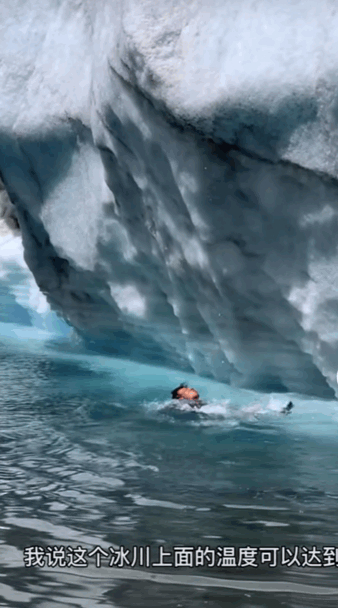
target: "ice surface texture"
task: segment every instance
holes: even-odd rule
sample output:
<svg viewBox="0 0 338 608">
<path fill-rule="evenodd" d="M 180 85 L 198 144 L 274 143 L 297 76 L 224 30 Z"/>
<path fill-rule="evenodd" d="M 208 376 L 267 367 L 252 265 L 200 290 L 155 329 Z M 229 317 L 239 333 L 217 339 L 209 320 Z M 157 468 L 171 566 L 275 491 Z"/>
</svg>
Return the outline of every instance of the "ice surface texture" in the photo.
<svg viewBox="0 0 338 608">
<path fill-rule="evenodd" d="M 21 226 L 26 261 L 52 307 L 62 311 L 67 320 L 108 352 L 191 371 L 236 385 L 266 390 L 290 390 L 330 397 L 337 388 L 338 348 L 338 191 L 337 187 L 338 109 L 338 13 L 332 0 L 263 1 L 197 0 L 87 0 L 8 0 L 0 6 L 0 172 Z"/>
</svg>

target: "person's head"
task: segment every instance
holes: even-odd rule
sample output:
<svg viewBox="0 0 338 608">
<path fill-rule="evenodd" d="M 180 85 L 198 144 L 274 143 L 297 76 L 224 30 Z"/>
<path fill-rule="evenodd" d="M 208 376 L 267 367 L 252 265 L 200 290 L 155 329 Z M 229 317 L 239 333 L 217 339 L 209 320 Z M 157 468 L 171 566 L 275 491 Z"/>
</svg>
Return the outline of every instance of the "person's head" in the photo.
<svg viewBox="0 0 338 608">
<path fill-rule="evenodd" d="M 179 399 L 196 400 L 200 397 L 199 396 L 198 392 L 194 389 L 189 387 L 185 384 L 182 383 L 181 385 L 173 390 L 171 394 L 173 399 Z"/>
</svg>

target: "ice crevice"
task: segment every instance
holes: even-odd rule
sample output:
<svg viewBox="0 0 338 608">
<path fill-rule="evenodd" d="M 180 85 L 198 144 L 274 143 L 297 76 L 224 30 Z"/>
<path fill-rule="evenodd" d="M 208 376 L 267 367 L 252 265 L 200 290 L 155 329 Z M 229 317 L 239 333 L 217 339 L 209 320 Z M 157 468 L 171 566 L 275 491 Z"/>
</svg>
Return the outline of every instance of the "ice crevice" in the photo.
<svg viewBox="0 0 338 608">
<path fill-rule="evenodd" d="M 338 20 L 328 1 L 300 0 L 275 6 L 265 0 L 232 2 L 212 0 L 212 7 L 206 2 L 116 0 L 47 2 L 29 0 L 21 11 L 19 0 L 1 9 L 1 30 L 5 40 L 0 55 L 0 174 L 10 199 L 11 212 L 20 226 L 26 261 L 50 306 L 64 316 L 95 349 L 203 375 L 234 385 L 264 390 L 296 391 L 328 398 L 337 390 L 338 348 L 338 187 L 337 145 L 338 141 L 338 59 L 335 42 Z"/>
</svg>

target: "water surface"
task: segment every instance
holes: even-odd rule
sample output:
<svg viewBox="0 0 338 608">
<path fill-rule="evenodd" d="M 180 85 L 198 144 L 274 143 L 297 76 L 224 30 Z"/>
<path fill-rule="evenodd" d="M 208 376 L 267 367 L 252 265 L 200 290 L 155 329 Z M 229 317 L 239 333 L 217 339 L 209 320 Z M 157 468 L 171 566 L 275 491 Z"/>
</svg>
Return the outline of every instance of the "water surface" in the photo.
<svg viewBox="0 0 338 608">
<path fill-rule="evenodd" d="M 237 554 L 243 548 L 277 548 L 280 561 L 282 546 L 294 551 L 299 546 L 299 560 L 305 549 L 317 548 L 323 558 L 323 547 L 338 547 L 337 511 L 338 491 L 337 483 L 338 461 L 337 453 L 338 403 L 294 398 L 295 408 L 289 417 L 279 413 L 289 396 L 260 396 L 251 392 L 233 390 L 204 379 L 183 378 L 176 372 L 103 357 L 56 352 L 42 344 L 4 342 L 0 346 L 0 544 L 2 606 L 48 608 L 116 606 L 130 608 L 147 606 L 213 608 L 230 605 L 242 608 L 317 607 L 336 606 L 338 593 L 337 566 L 272 565 L 272 561 L 254 566 L 225 567 L 219 561 L 224 546 Z M 111 567 L 105 557 L 98 569 L 93 556 L 86 567 L 26 567 L 23 561 L 25 547 L 49 547 L 82 548 L 90 552 L 97 546 L 111 555 L 123 545 L 132 555 L 133 547 L 149 547 L 151 563 L 158 562 L 160 545 L 170 554 L 165 561 L 173 563 L 177 547 L 205 551 L 205 565 Z M 171 409 L 170 392 L 183 379 L 197 387 L 207 404 L 197 415 L 188 408 Z"/>
</svg>

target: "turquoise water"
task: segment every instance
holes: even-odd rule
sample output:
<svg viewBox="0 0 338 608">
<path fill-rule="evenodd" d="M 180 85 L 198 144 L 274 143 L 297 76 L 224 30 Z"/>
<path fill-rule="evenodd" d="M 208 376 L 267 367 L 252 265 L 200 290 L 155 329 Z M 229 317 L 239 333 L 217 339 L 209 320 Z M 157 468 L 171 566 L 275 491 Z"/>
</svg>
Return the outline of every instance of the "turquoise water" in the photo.
<svg viewBox="0 0 338 608">
<path fill-rule="evenodd" d="M 338 403 L 292 397 L 296 407 L 289 417 L 280 413 L 290 395 L 260 395 L 247 391 L 232 390 L 223 385 L 168 370 L 100 356 L 64 351 L 53 343 L 34 340 L 27 334 L 2 341 L 0 348 L 0 560 L 1 564 L 0 607 L 139 607 L 154 606 L 183 608 L 234 606 L 242 608 L 316 607 L 337 606 L 338 586 L 335 548 L 338 544 L 337 512 L 338 496 L 338 462 L 337 449 Z M 169 399 L 171 389 L 183 380 L 196 387 L 207 404 L 197 415 L 186 406 L 174 409 Z M 61 566 L 52 547 L 58 547 L 67 565 L 78 549 L 87 550 L 87 566 Z M 43 553 L 44 566 L 26 565 L 23 559 L 35 545 Z M 122 546 L 130 552 L 126 559 L 136 558 L 136 565 L 118 565 Z M 303 565 L 313 546 L 322 565 Z M 89 553 L 99 546 L 103 553 L 101 567 Z M 249 548 L 254 549 L 256 567 L 245 563 Z M 169 566 L 156 566 L 162 546 Z M 270 560 L 262 563 L 263 548 L 270 548 Z M 289 565 L 298 548 L 299 565 Z M 235 556 L 235 565 L 229 565 L 224 556 Z M 281 566 L 282 546 L 291 550 L 284 553 L 285 564 Z M 277 564 L 274 568 L 271 547 L 276 549 Z M 47 554 L 58 565 L 48 566 Z M 146 568 L 147 550 L 150 566 Z"/>
</svg>

